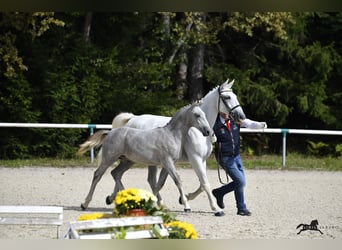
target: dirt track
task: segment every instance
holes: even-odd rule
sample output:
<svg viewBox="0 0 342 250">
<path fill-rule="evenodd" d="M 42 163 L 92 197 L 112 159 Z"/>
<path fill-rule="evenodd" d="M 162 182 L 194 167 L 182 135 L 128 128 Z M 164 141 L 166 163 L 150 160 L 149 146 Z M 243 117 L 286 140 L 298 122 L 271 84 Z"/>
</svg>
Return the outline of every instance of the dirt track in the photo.
<svg viewBox="0 0 342 250">
<path fill-rule="evenodd" d="M 189 203 L 192 208 L 192 213 L 183 213 L 183 207 L 178 204 L 178 192 L 170 177 L 161 193 L 168 207 L 178 214 L 177 218 L 193 224 L 197 230 L 199 238 L 206 239 L 316 239 L 342 239 L 342 172 L 320 172 L 316 171 L 308 172 L 247 170 L 246 202 L 253 215 L 249 217 L 237 216 L 233 194 L 229 194 L 225 199 L 226 208 L 224 217 L 215 217 L 209 206 L 205 192 Z M 0 167 L 0 205 L 55 205 L 64 207 L 64 224 L 61 229 L 63 236 L 67 230 L 68 222 L 76 219 L 79 214 L 100 211 L 110 212 L 114 206 L 105 206 L 105 197 L 113 191 L 113 181 L 108 171 L 98 185 L 87 212 L 81 211 L 80 206 L 88 192 L 94 169 L 77 167 L 71 168 L 27 167 L 14 169 Z M 26 238 L 31 239 L 56 238 L 56 230 L 52 227 L 33 226 L 21 228 L 17 226 L 0 226 L 0 239 Z M 150 190 L 146 180 L 147 176 L 147 169 L 132 169 L 127 172 L 123 180 L 126 187 L 138 187 Z M 193 191 L 198 187 L 198 180 L 192 169 L 178 169 L 186 190 Z M 319 220 L 319 228 L 324 234 L 315 231 L 305 231 L 297 236 L 296 226 L 302 223 L 308 224 L 315 219 Z M 219 185 L 217 171 L 208 169 L 208 177 L 212 188 Z"/>
</svg>

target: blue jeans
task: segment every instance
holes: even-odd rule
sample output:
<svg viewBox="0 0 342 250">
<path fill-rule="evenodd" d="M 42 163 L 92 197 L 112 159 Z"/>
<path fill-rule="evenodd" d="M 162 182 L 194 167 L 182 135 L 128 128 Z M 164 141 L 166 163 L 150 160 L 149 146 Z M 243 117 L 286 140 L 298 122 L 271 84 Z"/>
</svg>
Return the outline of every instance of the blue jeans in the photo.
<svg viewBox="0 0 342 250">
<path fill-rule="evenodd" d="M 240 210 L 246 210 L 246 205 L 244 199 L 244 190 L 246 183 L 244 169 L 240 155 L 236 155 L 238 156 L 227 157 L 223 156 L 221 160 L 220 165 L 221 165 L 232 180 L 232 181 L 225 185 L 217 189 L 217 190 L 222 196 L 232 191 L 234 191 L 237 209 Z"/>
</svg>

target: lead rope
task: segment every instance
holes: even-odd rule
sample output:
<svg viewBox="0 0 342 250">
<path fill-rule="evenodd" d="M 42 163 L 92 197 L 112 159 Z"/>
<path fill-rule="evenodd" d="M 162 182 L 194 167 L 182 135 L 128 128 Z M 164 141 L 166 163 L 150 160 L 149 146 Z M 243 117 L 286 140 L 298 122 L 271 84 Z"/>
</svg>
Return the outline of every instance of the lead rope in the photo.
<svg viewBox="0 0 342 250">
<path fill-rule="evenodd" d="M 223 182 L 221 177 L 220 168 L 222 168 L 221 165 L 220 165 L 218 160 L 216 161 L 217 163 L 217 168 L 218 174 L 218 178 L 221 184 L 225 184 L 224 185 L 229 183 L 229 177 L 225 171 L 224 171 L 226 174 L 226 180 L 227 178 L 226 182 Z M 220 148 L 221 144 L 219 143 L 218 142 L 219 151 L 217 152 L 221 152 Z M 220 158 L 223 158 L 221 157 L 223 156 L 219 155 Z"/>
<path fill-rule="evenodd" d="M 221 184 L 228 184 L 229 182 L 229 177 L 225 171 L 224 171 L 226 174 L 226 179 L 227 179 L 226 183 L 223 182 L 221 176 L 220 172 L 220 168 L 222 168 L 219 163 L 219 159 L 216 159 L 217 164 L 218 178 Z M 218 111 L 220 111 L 220 102 L 221 96 L 220 98 L 221 90 L 220 92 L 221 86 L 219 86 L 218 91 L 219 95 L 218 102 Z M 218 152 L 221 152 L 221 149 L 220 151 L 221 144 L 219 143 L 217 143 L 218 147 L 219 147 Z M 220 157 L 222 160 L 222 156 L 220 155 L 217 156 Z"/>
<path fill-rule="evenodd" d="M 218 164 L 217 163 L 218 167 L 218 176 L 220 183 L 225 185 L 229 183 L 229 177 L 226 173 L 226 180 L 227 178 L 226 182 L 223 182 L 221 176 L 220 171 L 220 167 L 222 167 Z"/>
</svg>

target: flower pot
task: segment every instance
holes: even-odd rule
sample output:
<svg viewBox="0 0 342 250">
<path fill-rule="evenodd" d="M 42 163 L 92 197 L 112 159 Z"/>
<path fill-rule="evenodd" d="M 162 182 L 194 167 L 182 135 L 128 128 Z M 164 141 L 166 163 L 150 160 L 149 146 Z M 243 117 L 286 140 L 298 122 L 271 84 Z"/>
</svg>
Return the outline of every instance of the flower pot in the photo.
<svg viewBox="0 0 342 250">
<path fill-rule="evenodd" d="M 127 211 L 126 215 L 129 216 L 146 216 L 146 211 L 143 209 L 131 209 Z"/>
</svg>

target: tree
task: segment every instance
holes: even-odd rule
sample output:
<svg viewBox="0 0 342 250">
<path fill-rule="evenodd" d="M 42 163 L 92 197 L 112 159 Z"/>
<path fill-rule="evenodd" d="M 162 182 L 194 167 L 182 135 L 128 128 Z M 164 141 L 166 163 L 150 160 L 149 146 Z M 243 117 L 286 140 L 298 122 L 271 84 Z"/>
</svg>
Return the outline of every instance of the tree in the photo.
<svg viewBox="0 0 342 250">
<path fill-rule="evenodd" d="M 201 98 L 204 94 L 228 78 L 236 79 L 234 89 L 247 115 L 252 119 L 267 120 L 269 127 L 330 128 L 341 129 L 341 90 L 339 82 L 341 78 L 341 13 L 234 12 L 230 13 L 174 12 L 135 12 L 127 13 L 71 12 L 67 13 L 0 13 L 0 115 L 3 121 L 25 122 L 110 123 L 117 112 L 126 111 L 138 114 L 147 113 L 171 115 L 180 107 L 192 100 Z M 28 130 L 2 129 L 0 156 L 6 158 L 38 156 L 72 156 L 79 143 L 88 135 L 88 131 L 74 130 Z M 277 145 L 279 139 L 268 136 L 259 137 L 251 135 L 242 139 L 247 148 L 257 140 L 264 140 L 265 145 Z M 301 151 L 305 146 L 296 143 Z"/>
<path fill-rule="evenodd" d="M 85 42 L 90 42 L 90 33 L 91 29 L 92 17 L 93 13 L 91 12 L 87 12 L 85 17 L 84 30 L 84 36 Z"/>
<path fill-rule="evenodd" d="M 38 121 L 41 112 L 34 102 L 36 92 L 35 87 L 29 81 L 25 75 L 30 69 L 28 66 L 28 60 L 24 60 L 23 56 L 34 41 L 41 37 L 45 33 L 53 26 L 63 26 L 64 23 L 54 17 L 54 13 L 47 13 L 38 12 L 34 13 L 0 13 L 0 94 L 0 116 L 3 121 L 12 122 L 34 122 Z M 30 153 L 30 147 L 32 139 L 34 135 L 21 129 L 11 129 L 5 128 L 1 130 L 2 135 L 8 136 L 1 136 L 0 143 L 2 146 L 0 152 L 1 157 L 6 158 L 24 157 Z"/>
<path fill-rule="evenodd" d="M 1 30 L 0 37 L 0 62 L 2 75 L 8 78 L 12 78 L 16 76 L 19 71 L 26 71 L 27 67 L 23 61 L 22 57 L 19 55 L 16 43 L 18 42 L 17 40 L 18 36 L 27 36 L 33 39 L 42 35 L 49 29 L 50 29 L 51 25 L 63 26 L 64 22 L 53 17 L 55 13 L 49 12 L 21 13 L 16 12 L 14 13 L 10 13 L 2 12 L 0 15 L 0 26 Z"/>
</svg>

